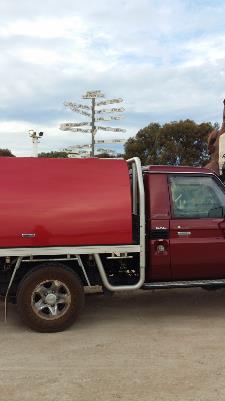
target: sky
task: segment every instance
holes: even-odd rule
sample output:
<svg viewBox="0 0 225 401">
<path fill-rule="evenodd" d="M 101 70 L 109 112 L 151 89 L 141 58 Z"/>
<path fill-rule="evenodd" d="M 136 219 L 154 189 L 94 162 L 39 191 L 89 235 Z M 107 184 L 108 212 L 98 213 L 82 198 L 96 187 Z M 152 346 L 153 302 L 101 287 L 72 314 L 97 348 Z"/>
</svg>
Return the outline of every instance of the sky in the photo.
<svg viewBox="0 0 225 401">
<path fill-rule="evenodd" d="M 59 124 L 66 122 L 86 121 L 85 117 L 81 117 L 64 107 L 64 101 L 72 101 L 80 103 L 82 95 L 89 90 L 101 90 L 107 99 L 118 97 L 123 97 L 125 111 L 123 120 L 114 122 L 113 126 L 127 129 L 126 134 L 98 133 L 95 139 L 126 138 L 136 135 L 137 131 L 152 122 L 166 122 L 189 118 L 199 122 L 208 121 L 220 123 L 222 118 L 223 100 L 225 96 L 225 0 L 115 0 L 111 1 L 43 0 L 34 3 L 29 0 L 0 0 L 0 47 L 1 51 L 0 72 L 0 148 L 8 148 L 17 156 L 29 156 L 32 152 L 31 141 L 27 130 L 43 131 L 44 135 L 39 145 L 40 152 L 62 149 L 71 145 L 89 143 L 90 135 L 59 131 Z"/>
</svg>

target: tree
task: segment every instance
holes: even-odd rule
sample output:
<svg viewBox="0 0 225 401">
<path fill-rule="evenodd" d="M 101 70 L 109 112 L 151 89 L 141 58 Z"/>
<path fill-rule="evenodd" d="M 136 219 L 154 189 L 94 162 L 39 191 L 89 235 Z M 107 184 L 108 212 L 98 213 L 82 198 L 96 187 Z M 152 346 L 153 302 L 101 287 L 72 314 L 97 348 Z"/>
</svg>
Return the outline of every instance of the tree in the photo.
<svg viewBox="0 0 225 401">
<path fill-rule="evenodd" d="M 0 149 L 0 157 L 15 157 L 14 153 L 13 155 L 12 153 L 9 149 Z"/>
<path fill-rule="evenodd" d="M 68 157 L 68 153 L 63 151 L 52 151 L 50 152 L 43 152 L 38 154 L 38 157 L 53 158 L 66 158 Z"/>
<path fill-rule="evenodd" d="M 187 119 L 188 120 L 175 121 L 161 125 L 158 123 L 152 123 L 140 130 L 134 138 L 129 138 L 125 145 L 125 154 L 126 158 L 130 158 L 134 156 L 139 156 L 143 164 L 185 165 L 196 166 L 203 166 L 209 159 L 207 147 L 207 140 L 208 134 L 215 128 L 210 122 L 198 124 L 191 120 Z"/>
<path fill-rule="evenodd" d="M 129 138 L 125 145 L 125 158 L 128 159 L 137 156 L 140 158 L 143 164 L 157 164 L 158 159 L 159 141 L 158 142 L 161 126 L 157 123 L 151 123 L 146 127 L 142 129 L 137 133 L 135 137 Z"/>
</svg>

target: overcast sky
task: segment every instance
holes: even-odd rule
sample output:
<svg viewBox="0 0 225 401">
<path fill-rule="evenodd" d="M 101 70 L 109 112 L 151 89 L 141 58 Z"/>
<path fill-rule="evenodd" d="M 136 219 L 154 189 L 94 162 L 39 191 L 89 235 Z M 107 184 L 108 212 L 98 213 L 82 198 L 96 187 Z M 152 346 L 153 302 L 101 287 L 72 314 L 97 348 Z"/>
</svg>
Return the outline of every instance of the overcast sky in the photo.
<svg viewBox="0 0 225 401">
<path fill-rule="evenodd" d="M 82 94 L 88 90 L 102 89 L 107 98 L 116 97 L 124 97 L 126 111 L 124 120 L 113 125 L 127 128 L 126 137 L 134 135 L 141 128 L 154 121 L 162 122 L 190 118 L 198 122 L 206 121 L 221 122 L 222 112 L 222 101 L 225 96 L 225 0 L 115 0 L 111 1 L 99 0 L 41 0 L 34 2 L 27 0 L 0 0 L 0 45 L 1 51 L 0 74 L 0 148 L 9 148 L 18 156 L 27 156 L 31 154 L 31 143 L 27 133 L 30 128 L 46 133 L 39 146 L 39 151 L 57 150 L 83 141 L 81 135 L 59 131 L 59 123 L 77 121 L 78 116 L 65 108 L 63 102 L 67 100 L 79 102 Z M 110 138 L 112 134 L 108 133 L 103 136 Z M 87 133 L 85 137 L 87 144 L 89 137 Z M 97 138 L 103 138 L 102 134 L 98 134 Z"/>
</svg>

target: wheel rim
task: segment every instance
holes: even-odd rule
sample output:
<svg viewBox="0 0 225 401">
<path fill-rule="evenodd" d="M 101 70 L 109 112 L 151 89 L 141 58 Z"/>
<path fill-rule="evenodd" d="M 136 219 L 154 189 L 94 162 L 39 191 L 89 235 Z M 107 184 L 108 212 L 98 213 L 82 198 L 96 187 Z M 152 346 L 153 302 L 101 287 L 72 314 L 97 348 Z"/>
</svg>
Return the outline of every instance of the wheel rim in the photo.
<svg viewBox="0 0 225 401">
<path fill-rule="evenodd" d="M 47 320 L 54 320 L 58 319 L 64 315 L 68 310 L 70 306 L 71 302 L 71 295 L 69 290 L 67 286 L 62 282 L 58 280 L 46 280 L 37 285 L 33 291 L 31 297 L 31 305 L 33 310 L 38 317 Z"/>
</svg>

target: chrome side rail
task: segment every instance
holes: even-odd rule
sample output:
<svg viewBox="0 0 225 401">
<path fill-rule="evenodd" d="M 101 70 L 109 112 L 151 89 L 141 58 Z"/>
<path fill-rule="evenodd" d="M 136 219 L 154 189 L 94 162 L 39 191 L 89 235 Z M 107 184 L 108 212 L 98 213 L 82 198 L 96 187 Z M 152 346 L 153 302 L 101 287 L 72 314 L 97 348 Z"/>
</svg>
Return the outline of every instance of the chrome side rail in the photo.
<svg viewBox="0 0 225 401">
<path fill-rule="evenodd" d="M 18 256 L 24 257 L 45 256 L 70 255 L 74 255 L 93 254 L 97 253 L 101 254 L 117 252 L 118 253 L 140 253 L 140 246 L 136 244 L 134 245 L 106 245 L 84 246 L 78 246 L 46 247 L 32 248 L 34 247 L 26 248 L 0 248 L 0 256 L 5 257 L 9 256 L 20 257 Z"/>
<path fill-rule="evenodd" d="M 145 269 L 146 265 L 145 258 L 145 205 L 145 196 L 143 180 L 141 164 L 140 159 L 135 157 L 126 161 L 132 165 L 133 178 L 132 176 L 134 185 L 133 202 L 133 213 L 137 214 L 138 207 L 137 207 L 139 199 L 140 229 L 140 260 L 139 279 L 137 283 L 133 285 L 129 285 L 115 286 L 110 284 L 106 275 L 99 253 L 94 254 L 95 261 L 97 266 L 103 283 L 106 288 L 111 291 L 135 290 L 142 287 L 145 281 Z"/>
<path fill-rule="evenodd" d="M 142 288 L 145 290 L 160 289 L 182 288 L 203 287 L 208 287 L 225 286 L 225 279 L 223 278 L 221 279 L 213 279 L 193 280 L 187 280 L 167 282 L 153 282 L 145 283 Z"/>
</svg>

